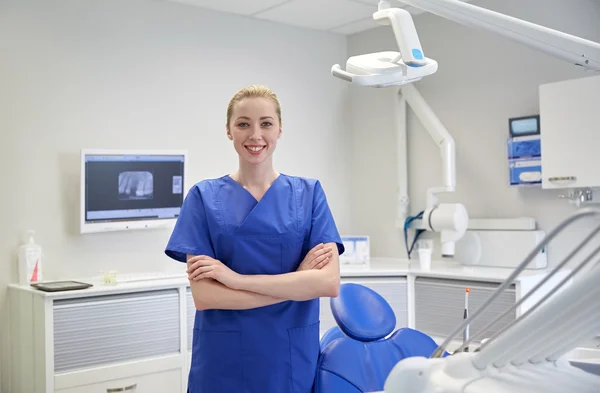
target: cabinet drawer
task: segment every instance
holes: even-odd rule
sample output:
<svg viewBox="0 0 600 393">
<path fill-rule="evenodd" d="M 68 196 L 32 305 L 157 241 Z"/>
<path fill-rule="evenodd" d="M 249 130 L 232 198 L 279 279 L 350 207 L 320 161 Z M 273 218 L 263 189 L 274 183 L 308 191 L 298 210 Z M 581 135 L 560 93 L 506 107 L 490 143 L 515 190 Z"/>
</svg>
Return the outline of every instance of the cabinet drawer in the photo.
<svg viewBox="0 0 600 393">
<path fill-rule="evenodd" d="M 342 283 L 356 283 L 367 287 L 373 290 L 383 297 L 391 305 L 396 317 L 396 329 L 406 327 L 408 323 L 407 296 L 407 281 L 405 277 L 399 278 L 346 278 L 341 280 Z M 320 312 L 321 328 L 320 326 L 321 334 L 323 334 L 332 327 L 337 325 L 331 311 L 330 302 L 330 298 L 321 298 L 320 303 L 321 308 Z"/>
<path fill-rule="evenodd" d="M 182 381 L 182 372 L 180 368 L 166 371 L 120 379 L 109 380 L 104 382 L 57 390 L 54 393 L 163 393 L 168 392 L 179 393 L 183 392 Z"/>
<path fill-rule="evenodd" d="M 500 284 L 493 283 L 461 280 L 426 278 L 418 277 L 415 281 L 415 328 L 432 336 L 447 337 L 463 320 L 465 289 L 470 287 L 469 300 L 469 311 L 473 313 L 482 306 L 493 293 Z M 515 288 L 513 284 L 491 303 L 491 305 L 474 322 L 470 327 L 471 335 L 479 333 L 481 329 L 505 311 L 516 302 Z M 477 341 L 501 330 L 516 318 L 516 313 L 514 312 L 506 316 L 486 331 L 482 336 L 478 336 Z M 462 335 L 454 338 L 462 340 Z"/>
<path fill-rule="evenodd" d="M 54 326 L 54 372 L 64 372 L 127 361 L 177 353 L 180 351 L 180 316 L 179 293 L 177 289 L 170 289 L 123 294 L 59 300 L 55 301 L 53 306 Z"/>
</svg>

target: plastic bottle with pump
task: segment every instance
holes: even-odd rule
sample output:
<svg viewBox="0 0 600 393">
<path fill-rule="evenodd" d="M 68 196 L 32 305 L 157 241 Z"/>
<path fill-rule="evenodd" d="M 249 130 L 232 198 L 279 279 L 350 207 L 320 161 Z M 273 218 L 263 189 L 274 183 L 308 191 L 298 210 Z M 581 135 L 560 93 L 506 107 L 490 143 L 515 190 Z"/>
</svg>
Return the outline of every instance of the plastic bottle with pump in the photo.
<svg viewBox="0 0 600 393">
<path fill-rule="evenodd" d="M 40 245 L 35 244 L 34 237 L 35 231 L 29 229 L 28 234 L 28 241 L 20 246 L 19 251 L 19 282 L 23 285 L 29 285 L 30 283 L 42 281 L 42 250 Z"/>
</svg>

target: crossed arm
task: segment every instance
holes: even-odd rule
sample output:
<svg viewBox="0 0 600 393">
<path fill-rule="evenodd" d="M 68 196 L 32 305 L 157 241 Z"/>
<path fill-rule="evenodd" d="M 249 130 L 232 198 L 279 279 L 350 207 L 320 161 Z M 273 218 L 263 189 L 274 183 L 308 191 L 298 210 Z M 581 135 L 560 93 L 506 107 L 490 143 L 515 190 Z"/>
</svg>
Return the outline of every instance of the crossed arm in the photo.
<svg viewBox="0 0 600 393">
<path fill-rule="evenodd" d="M 215 309 L 241 310 L 262 307 L 282 302 L 287 299 L 277 298 L 258 293 L 232 289 L 213 279 L 203 279 L 198 281 L 190 281 L 192 293 L 196 309 L 200 310 Z"/>
<path fill-rule="evenodd" d="M 330 257 L 322 267 L 304 269 L 294 272 L 276 275 L 241 275 L 232 271 L 219 261 L 208 257 L 194 256 L 188 255 L 188 265 L 191 269 L 194 264 L 198 279 L 190 279 L 193 298 L 197 309 L 201 310 L 212 309 L 250 309 L 275 304 L 288 300 L 303 301 L 321 297 L 336 297 L 339 292 L 340 279 L 339 270 L 339 255 L 336 243 L 329 243 L 324 246 L 331 249 Z"/>
</svg>

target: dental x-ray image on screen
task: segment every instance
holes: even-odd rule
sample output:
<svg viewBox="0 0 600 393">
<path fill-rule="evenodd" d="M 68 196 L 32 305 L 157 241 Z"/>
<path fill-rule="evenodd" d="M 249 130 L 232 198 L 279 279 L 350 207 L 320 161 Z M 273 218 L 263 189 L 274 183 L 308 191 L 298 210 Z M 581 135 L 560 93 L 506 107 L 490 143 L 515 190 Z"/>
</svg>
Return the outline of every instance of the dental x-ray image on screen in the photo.
<svg viewBox="0 0 600 393">
<path fill-rule="evenodd" d="M 93 151 L 82 152 L 82 232 L 90 232 L 103 230 L 141 228 L 160 225 L 158 221 L 174 223 L 178 216 L 184 199 L 184 176 L 185 154 L 178 152 L 131 153 L 127 152 Z"/>
<path fill-rule="evenodd" d="M 153 174 L 148 171 L 127 171 L 119 173 L 118 184 L 119 199 L 124 200 L 129 200 L 152 199 L 154 191 L 154 183 Z"/>
</svg>

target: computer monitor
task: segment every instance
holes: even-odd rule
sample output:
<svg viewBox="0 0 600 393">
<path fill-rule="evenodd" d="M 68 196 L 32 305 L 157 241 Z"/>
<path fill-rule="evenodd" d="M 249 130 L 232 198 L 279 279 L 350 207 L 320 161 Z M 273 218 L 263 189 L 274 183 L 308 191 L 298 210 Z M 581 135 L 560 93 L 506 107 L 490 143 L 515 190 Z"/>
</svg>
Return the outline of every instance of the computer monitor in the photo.
<svg viewBox="0 0 600 393">
<path fill-rule="evenodd" d="M 81 197 L 80 208 L 81 212 L 80 233 L 86 233 L 151 228 L 166 228 L 173 227 L 179 215 L 182 204 L 187 192 L 186 175 L 187 151 L 161 150 L 146 151 L 136 150 L 98 150 L 84 149 L 81 153 Z"/>
</svg>

